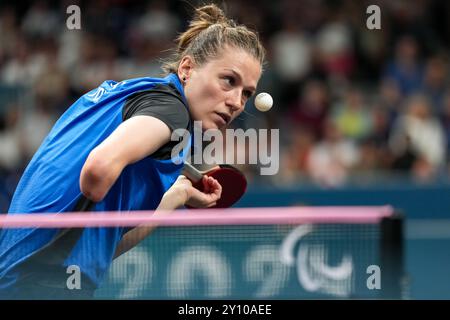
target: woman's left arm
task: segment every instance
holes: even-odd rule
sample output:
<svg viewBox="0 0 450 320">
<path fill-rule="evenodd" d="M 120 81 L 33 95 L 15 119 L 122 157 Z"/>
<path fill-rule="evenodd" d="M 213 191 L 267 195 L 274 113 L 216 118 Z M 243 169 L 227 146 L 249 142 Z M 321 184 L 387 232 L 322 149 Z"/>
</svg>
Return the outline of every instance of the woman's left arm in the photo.
<svg viewBox="0 0 450 320">
<path fill-rule="evenodd" d="M 193 187 L 191 181 L 184 176 L 182 174 L 163 196 L 161 201 L 158 207 L 154 213 L 154 215 L 164 215 L 169 214 L 174 210 L 186 204 L 187 204 L 197 207 L 211 207 L 215 205 L 216 201 L 220 199 L 222 188 L 215 178 L 205 176 L 203 182 L 206 187 L 204 192 L 202 192 Z M 141 227 L 137 227 L 127 232 L 123 237 L 116 248 L 114 259 L 134 247 L 151 233 L 157 226 L 143 226 Z"/>
</svg>

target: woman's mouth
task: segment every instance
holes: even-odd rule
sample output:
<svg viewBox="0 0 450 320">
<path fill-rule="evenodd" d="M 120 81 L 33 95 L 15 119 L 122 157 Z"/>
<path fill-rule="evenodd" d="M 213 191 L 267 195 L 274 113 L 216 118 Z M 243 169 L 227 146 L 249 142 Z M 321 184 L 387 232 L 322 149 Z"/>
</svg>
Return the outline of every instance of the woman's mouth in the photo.
<svg viewBox="0 0 450 320">
<path fill-rule="evenodd" d="M 224 125 L 228 125 L 231 119 L 231 115 L 230 117 L 228 114 L 220 112 L 215 112 L 215 114 L 219 117 L 215 117 L 220 120 L 221 120 L 223 126 Z"/>
</svg>

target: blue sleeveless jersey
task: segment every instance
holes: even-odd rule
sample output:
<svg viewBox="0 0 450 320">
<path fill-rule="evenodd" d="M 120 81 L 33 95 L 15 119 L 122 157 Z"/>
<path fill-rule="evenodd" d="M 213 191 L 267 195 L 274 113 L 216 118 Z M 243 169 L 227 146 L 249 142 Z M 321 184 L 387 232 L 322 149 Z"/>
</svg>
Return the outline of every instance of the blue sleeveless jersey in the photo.
<svg viewBox="0 0 450 320">
<path fill-rule="evenodd" d="M 141 91 L 146 91 L 157 85 L 174 85 L 186 102 L 182 86 L 175 73 L 163 78 L 141 78 L 126 80 L 118 83 L 114 81 L 106 81 L 99 87 L 89 92 L 76 101 L 58 120 L 26 168 L 14 194 L 8 214 L 48 212 L 62 213 L 72 211 L 81 194 L 79 182 L 81 170 L 91 150 L 101 143 L 123 122 L 122 115 L 123 106 L 129 96 Z M 167 160 L 156 160 L 149 156 L 125 168 L 104 199 L 95 206 L 94 211 L 105 211 L 152 210 L 157 208 L 163 195 L 177 179 L 190 146 L 187 146 L 179 155 L 179 161 Z M 98 284 L 112 261 L 116 246 L 126 230 L 122 228 L 86 228 L 61 267 L 76 265 L 91 279 L 94 284 Z M 15 283 L 20 275 L 16 267 L 51 242 L 60 230 L 54 229 L 45 229 L 27 228 L 25 229 L 3 229 L 0 233 L 0 297 L 2 289 L 6 289 Z"/>
</svg>

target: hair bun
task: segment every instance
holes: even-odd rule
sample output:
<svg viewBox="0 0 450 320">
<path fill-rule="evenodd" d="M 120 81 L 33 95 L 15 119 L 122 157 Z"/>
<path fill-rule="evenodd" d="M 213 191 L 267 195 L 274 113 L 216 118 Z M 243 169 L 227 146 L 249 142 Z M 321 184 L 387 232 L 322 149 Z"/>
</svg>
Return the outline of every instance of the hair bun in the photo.
<svg viewBox="0 0 450 320">
<path fill-rule="evenodd" d="M 195 14 L 189 25 L 189 29 L 184 33 L 178 37 L 178 53 L 182 53 L 187 48 L 194 38 L 204 30 L 208 28 L 213 25 L 219 24 L 225 26 L 231 26 L 233 25 L 232 21 L 227 18 L 222 10 L 217 5 L 213 4 L 209 4 L 195 9 Z"/>
<path fill-rule="evenodd" d="M 196 9 L 195 14 L 193 21 L 193 22 L 204 23 L 208 25 L 219 24 L 228 24 L 229 20 L 225 15 L 222 9 L 221 9 L 217 6 L 213 4 L 210 4 Z"/>
<path fill-rule="evenodd" d="M 176 51 L 171 59 L 166 61 L 163 66 L 163 70 L 168 73 L 177 73 L 181 59 L 186 55 L 190 55 L 198 65 L 201 65 L 210 59 L 218 56 L 220 50 L 227 44 L 244 50 L 254 57 L 263 65 L 264 61 L 264 49 L 256 33 L 248 29 L 242 25 L 237 25 L 235 21 L 227 17 L 222 9 L 217 4 L 207 4 L 195 9 L 193 16 L 186 31 L 178 35 L 176 39 L 177 47 Z"/>
</svg>

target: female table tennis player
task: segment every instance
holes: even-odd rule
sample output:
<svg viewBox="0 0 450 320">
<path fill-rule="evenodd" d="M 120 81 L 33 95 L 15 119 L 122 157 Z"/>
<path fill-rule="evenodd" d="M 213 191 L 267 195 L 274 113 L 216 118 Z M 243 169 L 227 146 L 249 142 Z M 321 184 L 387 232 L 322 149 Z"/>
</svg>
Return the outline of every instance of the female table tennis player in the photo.
<svg viewBox="0 0 450 320">
<path fill-rule="evenodd" d="M 220 198 L 221 188 L 217 181 L 211 178 L 204 178 L 208 187 L 201 193 L 180 173 L 183 163 L 171 160 L 171 150 L 177 142 L 170 141 L 172 131 L 177 128 L 192 129 L 192 121 L 202 121 L 203 129 L 224 128 L 243 111 L 246 101 L 255 92 L 262 70 L 264 50 L 256 34 L 242 25 L 237 25 L 225 16 L 220 8 L 214 5 L 197 8 L 188 29 L 177 38 L 178 45 L 176 56 L 162 67 L 168 75 L 164 78 L 137 78 L 120 82 L 106 81 L 99 87 L 84 95 L 71 106 L 56 123 L 28 165 L 17 187 L 8 214 L 21 213 L 54 212 L 61 213 L 85 209 L 94 201 L 93 211 L 151 210 L 172 209 L 185 205 L 196 207 L 210 207 Z M 39 299 L 90 298 L 116 255 L 134 246 L 137 238 L 132 236 L 133 231 L 122 228 L 92 228 L 67 230 L 26 228 L 28 229 L 3 229 L 0 234 L 0 298 L 35 298 Z M 67 277 L 66 268 L 71 265 L 79 266 L 82 275 L 81 290 L 68 290 L 66 283 Z M 177 157 L 184 159 L 188 151 L 184 150 Z"/>
</svg>

